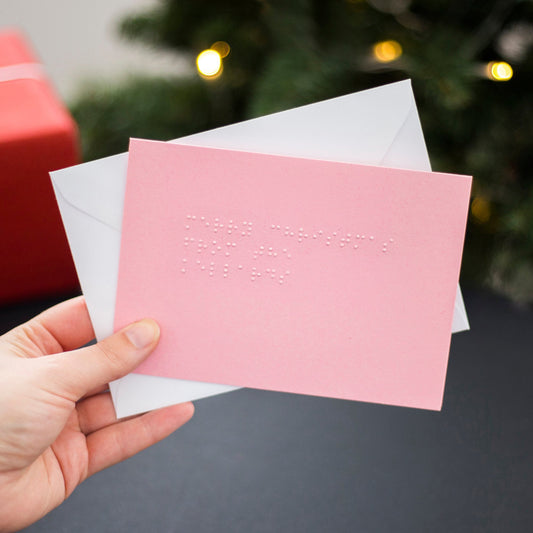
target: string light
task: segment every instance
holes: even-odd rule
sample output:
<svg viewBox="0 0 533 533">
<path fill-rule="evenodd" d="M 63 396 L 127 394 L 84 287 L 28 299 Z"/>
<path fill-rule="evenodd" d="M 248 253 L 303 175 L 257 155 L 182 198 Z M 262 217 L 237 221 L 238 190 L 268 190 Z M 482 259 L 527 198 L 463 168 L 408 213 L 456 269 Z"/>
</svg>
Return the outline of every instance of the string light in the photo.
<svg viewBox="0 0 533 533">
<path fill-rule="evenodd" d="M 222 59 L 228 56 L 230 52 L 230 47 L 228 43 L 224 41 L 217 41 L 211 45 L 210 49 L 215 51 L 219 53 Z"/>
<path fill-rule="evenodd" d="M 401 45 L 397 41 L 391 40 L 377 42 L 373 47 L 373 54 L 375 59 L 379 62 L 384 63 L 388 63 L 397 60 L 401 56 L 403 51 Z"/>
<path fill-rule="evenodd" d="M 513 74 L 513 70 L 510 64 L 506 62 L 502 61 L 492 61 L 487 64 L 486 71 L 488 78 L 494 81 L 508 81 L 512 78 Z"/>
<path fill-rule="evenodd" d="M 209 78 L 213 78 L 217 76 L 221 73 L 222 69 L 222 58 L 219 52 L 212 49 L 208 49 L 203 51 L 197 56 L 196 63 L 198 71 L 203 77 Z"/>
<path fill-rule="evenodd" d="M 473 217 L 476 221 L 480 223 L 484 223 L 488 222 L 491 216 L 491 208 L 490 204 L 488 200 L 482 197 L 475 197 L 472 202 L 471 207 L 471 213 Z"/>
</svg>

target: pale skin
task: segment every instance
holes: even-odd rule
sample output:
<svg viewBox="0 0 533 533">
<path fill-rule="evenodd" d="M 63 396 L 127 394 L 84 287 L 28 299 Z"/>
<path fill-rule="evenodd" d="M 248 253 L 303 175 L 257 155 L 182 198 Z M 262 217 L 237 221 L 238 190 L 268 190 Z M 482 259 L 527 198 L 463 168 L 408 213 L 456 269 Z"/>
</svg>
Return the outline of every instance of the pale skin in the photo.
<svg viewBox="0 0 533 533">
<path fill-rule="evenodd" d="M 62 303 L 0 337 L 0 532 L 16 531 L 34 522 L 62 503 L 82 481 L 97 472 L 131 456 L 169 435 L 192 417 L 194 409 L 191 403 L 176 405 L 124 420 L 117 420 L 106 384 L 132 371 L 153 351 L 159 339 L 159 327 L 153 320 L 146 319 L 129 326 L 94 346 L 80 348 L 94 337 L 84 299 L 80 297 Z"/>
</svg>

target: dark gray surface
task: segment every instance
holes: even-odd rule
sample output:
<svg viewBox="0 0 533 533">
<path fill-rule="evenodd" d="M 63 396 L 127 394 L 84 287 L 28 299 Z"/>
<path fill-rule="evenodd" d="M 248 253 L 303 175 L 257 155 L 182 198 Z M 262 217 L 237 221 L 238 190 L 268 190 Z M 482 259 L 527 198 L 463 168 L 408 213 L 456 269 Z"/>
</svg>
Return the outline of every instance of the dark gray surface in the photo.
<svg viewBox="0 0 533 533">
<path fill-rule="evenodd" d="M 29 532 L 121 532 L 125 531 L 186 532 L 410 532 L 533 532 L 533 386 L 533 314 L 494 296 L 468 291 L 465 297 L 473 331 L 453 336 L 444 407 L 441 413 L 259 391 L 243 390 L 196 402 L 196 417 L 170 438 L 122 464 L 97 475 L 79 487 L 68 502 L 25 531 Z M 0 326 L 22 318 L 28 307 L 0 314 Z"/>
</svg>

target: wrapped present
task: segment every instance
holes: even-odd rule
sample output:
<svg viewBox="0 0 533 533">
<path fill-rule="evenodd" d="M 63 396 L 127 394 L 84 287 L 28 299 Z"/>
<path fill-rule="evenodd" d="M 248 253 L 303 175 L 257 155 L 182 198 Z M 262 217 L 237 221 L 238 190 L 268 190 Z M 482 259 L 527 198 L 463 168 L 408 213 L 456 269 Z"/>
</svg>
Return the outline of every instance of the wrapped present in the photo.
<svg viewBox="0 0 533 533">
<path fill-rule="evenodd" d="M 72 293 L 77 289 L 78 282 L 48 173 L 79 162 L 78 138 L 76 125 L 47 80 L 42 67 L 20 33 L 14 30 L 0 30 L 0 234 L 1 238 L 0 269 L 0 305 L 42 296 Z"/>
</svg>

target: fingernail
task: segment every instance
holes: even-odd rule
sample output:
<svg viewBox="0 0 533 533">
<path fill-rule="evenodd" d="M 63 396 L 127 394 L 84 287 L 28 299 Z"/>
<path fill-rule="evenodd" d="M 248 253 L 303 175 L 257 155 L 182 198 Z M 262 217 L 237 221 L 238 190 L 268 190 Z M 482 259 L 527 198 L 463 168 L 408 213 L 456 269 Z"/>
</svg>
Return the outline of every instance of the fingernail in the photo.
<svg viewBox="0 0 533 533">
<path fill-rule="evenodd" d="M 156 322 L 149 320 L 145 320 L 134 323 L 126 329 L 125 333 L 129 340 L 136 348 L 141 349 L 146 347 L 153 343 L 158 333 L 158 328 Z"/>
</svg>

